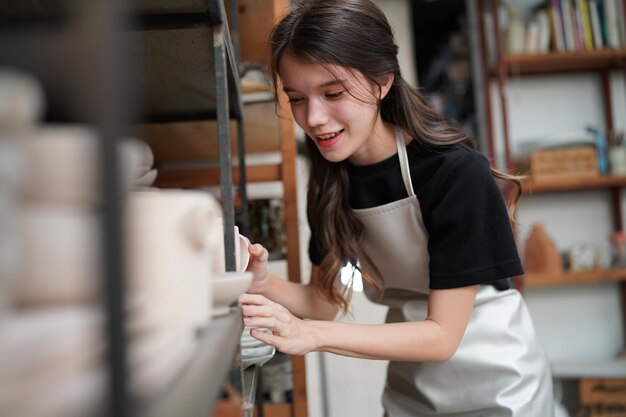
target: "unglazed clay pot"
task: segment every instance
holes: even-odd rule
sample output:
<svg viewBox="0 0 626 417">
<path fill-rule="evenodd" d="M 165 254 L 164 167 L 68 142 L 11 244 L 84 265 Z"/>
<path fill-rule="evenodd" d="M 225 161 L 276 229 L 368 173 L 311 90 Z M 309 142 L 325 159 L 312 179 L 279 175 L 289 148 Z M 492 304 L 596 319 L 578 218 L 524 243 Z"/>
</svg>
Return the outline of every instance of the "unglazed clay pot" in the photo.
<svg viewBox="0 0 626 417">
<path fill-rule="evenodd" d="M 221 209 L 215 199 L 208 194 L 200 191 L 182 190 L 162 190 L 160 191 L 137 191 L 130 194 L 127 211 L 126 220 L 128 259 L 128 280 L 130 289 L 137 294 L 142 294 L 155 303 L 160 304 L 173 324 L 198 328 L 206 324 L 210 316 L 211 288 L 209 283 L 212 268 L 211 233 L 215 218 L 221 214 Z"/>
<path fill-rule="evenodd" d="M 527 273 L 543 273 L 562 274 L 564 269 L 558 249 L 555 243 L 550 237 L 542 224 L 537 223 L 532 226 L 530 234 L 525 243 L 524 250 L 524 267 Z"/>
</svg>

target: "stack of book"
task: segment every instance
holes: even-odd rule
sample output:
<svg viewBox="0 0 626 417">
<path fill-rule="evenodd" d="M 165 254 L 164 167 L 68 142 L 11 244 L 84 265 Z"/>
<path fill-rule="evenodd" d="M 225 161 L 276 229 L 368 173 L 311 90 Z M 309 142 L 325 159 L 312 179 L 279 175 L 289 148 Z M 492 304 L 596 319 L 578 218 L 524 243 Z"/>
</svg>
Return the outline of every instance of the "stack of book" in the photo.
<svg viewBox="0 0 626 417">
<path fill-rule="evenodd" d="M 535 7 L 531 12 L 525 26 L 523 48 L 509 49 L 508 53 L 537 53 L 587 51 L 607 48 L 616 49 L 626 47 L 625 1 L 621 0 L 547 0 Z M 509 26 L 508 35 L 520 36 L 518 29 L 512 33 L 511 29 L 513 22 Z"/>
</svg>

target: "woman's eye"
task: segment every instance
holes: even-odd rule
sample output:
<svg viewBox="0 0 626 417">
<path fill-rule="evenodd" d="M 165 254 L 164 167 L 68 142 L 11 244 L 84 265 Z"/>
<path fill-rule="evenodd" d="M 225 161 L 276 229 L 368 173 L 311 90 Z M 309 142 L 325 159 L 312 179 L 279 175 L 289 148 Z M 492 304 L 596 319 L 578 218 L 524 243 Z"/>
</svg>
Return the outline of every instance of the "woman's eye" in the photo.
<svg viewBox="0 0 626 417">
<path fill-rule="evenodd" d="M 302 98 L 298 97 L 290 97 L 288 101 L 291 104 L 297 104 L 302 102 L 303 100 Z"/>
<path fill-rule="evenodd" d="M 338 98 L 346 91 L 342 90 L 341 91 L 335 92 L 326 93 L 326 97 L 332 99 Z"/>
</svg>

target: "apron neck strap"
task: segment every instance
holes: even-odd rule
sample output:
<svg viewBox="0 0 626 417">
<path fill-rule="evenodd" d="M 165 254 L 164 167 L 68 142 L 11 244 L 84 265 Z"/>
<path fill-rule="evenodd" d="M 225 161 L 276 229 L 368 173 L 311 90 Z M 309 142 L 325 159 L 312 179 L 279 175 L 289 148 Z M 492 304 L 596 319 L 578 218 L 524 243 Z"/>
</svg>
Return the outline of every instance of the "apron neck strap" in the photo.
<svg viewBox="0 0 626 417">
<path fill-rule="evenodd" d="M 409 197 L 415 195 L 413 188 L 410 172 L 410 168 L 406 148 L 406 144 L 404 140 L 403 134 L 398 126 L 394 126 L 394 129 L 398 154 L 402 176 L 405 188 Z"/>
</svg>

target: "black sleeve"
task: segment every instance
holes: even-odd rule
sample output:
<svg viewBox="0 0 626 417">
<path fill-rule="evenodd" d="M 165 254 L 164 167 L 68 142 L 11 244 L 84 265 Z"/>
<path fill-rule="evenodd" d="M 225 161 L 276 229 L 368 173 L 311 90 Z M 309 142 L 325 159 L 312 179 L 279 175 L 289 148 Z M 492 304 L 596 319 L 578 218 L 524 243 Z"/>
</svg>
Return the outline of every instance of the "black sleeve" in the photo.
<svg viewBox="0 0 626 417">
<path fill-rule="evenodd" d="M 495 281 L 523 274 L 507 210 L 499 189 L 490 171 L 489 163 L 485 157 L 477 152 L 466 150 L 456 159 L 438 182 L 424 220 L 429 233 L 430 277 L 430 289 L 443 289 L 486 283 L 503 284 Z"/>
</svg>

